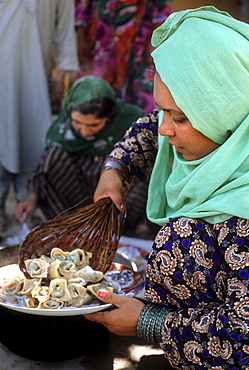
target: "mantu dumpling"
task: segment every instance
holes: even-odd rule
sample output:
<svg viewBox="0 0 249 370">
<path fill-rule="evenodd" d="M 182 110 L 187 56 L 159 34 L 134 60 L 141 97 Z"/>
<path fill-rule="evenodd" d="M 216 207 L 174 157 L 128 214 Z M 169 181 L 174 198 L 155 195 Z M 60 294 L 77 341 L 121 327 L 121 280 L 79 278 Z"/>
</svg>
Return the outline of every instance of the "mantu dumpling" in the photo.
<svg viewBox="0 0 249 370">
<path fill-rule="evenodd" d="M 47 278 L 48 271 L 48 267 L 51 265 L 48 262 L 42 259 L 38 258 L 34 259 L 29 259 L 24 261 L 26 269 L 29 274 L 31 278 Z"/>
<path fill-rule="evenodd" d="M 38 308 L 39 302 L 37 299 L 30 296 L 24 296 L 23 298 L 25 305 L 29 308 Z"/>
<path fill-rule="evenodd" d="M 51 263 L 52 259 L 51 257 L 43 255 L 42 255 L 38 258 L 45 261 L 49 263 Z"/>
<path fill-rule="evenodd" d="M 48 270 L 48 277 L 50 280 L 58 278 L 65 278 L 69 279 L 70 278 L 74 275 L 77 270 L 77 269 L 76 265 L 72 262 L 67 260 L 62 260 L 56 259 L 51 262 L 49 267 Z"/>
<path fill-rule="evenodd" d="M 59 267 L 61 263 L 61 260 L 57 259 L 50 261 L 50 266 L 48 268 L 48 278 L 51 280 L 57 278 L 61 278 L 61 276 L 59 272 Z"/>
<path fill-rule="evenodd" d="M 71 296 L 68 290 L 67 285 L 67 280 L 65 279 L 61 279 L 57 278 L 59 279 L 54 279 L 50 281 L 49 291 L 49 295 L 51 299 L 63 301 L 69 301 L 71 298 Z"/>
<path fill-rule="evenodd" d="M 41 279 L 24 279 L 23 287 L 21 293 L 21 294 L 26 295 L 31 295 L 32 290 L 37 286 L 40 286 L 41 284 Z"/>
<path fill-rule="evenodd" d="M 67 258 L 69 254 L 69 252 L 66 252 L 62 250 L 59 248 L 56 247 L 51 250 L 50 255 L 52 259 L 58 259 L 62 261 L 67 259 Z"/>
<path fill-rule="evenodd" d="M 61 301 L 57 301 L 52 299 L 48 299 L 48 300 L 44 302 L 40 302 L 38 306 L 39 309 L 58 309 L 62 307 L 63 307 L 64 303 Z"/>
<path fill-rule="evenodd" d="M 80 249 L 76 249 L 72 251 L 71 251 L 68 256 L 68 260 L 72 261 L 77 267 L 79 269 L 87 265 L 89 265 L 90 258 L 92 257 L 92 253 Z"/>
<path fill-rule="evenodd" d="M 22 287 L 23 287 L 24 279 L 19 280 L 15 279 L 4 286 L 3 291 L 4 294 L 16 294 L 21 293 Z"/>
<path fill-rule="evenodd" d="M 80 277 L 74 277 L 70 279 L 68 279 L 68 284 L 78 284 L 84 286 L 88 285 L 87 284 L 87 281 L 83 278 L 79 276 Z"/>
<path fill-rule="evenodd" d="M 49 287 L 47 286 L 37 286 L 39 285 L 35 286 L 31 293 L 31 295 L 32 297 L 37 299 L 40 303 L 43 302 L 47 301 L 49 298 Z"/>
<path fill-rule="evenodd" d="M 97 284 L 92 284 L 88 286 L 87 285 L 87 290 L 91 293 L 98 298 L 97 293 L 100 290 L 104 290 L 108 291 L 113 292 L 113 288 L 110 286 L 106 280 L 104 280 Z"/>
<path fill-rule="evenodd" d="M 100 281 L 104 278 L 104 274 L 100 271 L 94 270 L 89 266 L 84 266 L 86 267 L 81 268 L 75 275 L 83 278 L 88 282 L 96 283 Z"/>
<path fill-rule="evenodd" d="M 74 276 L 77 270 L 77 268 L 75 264 L 73 262 L 65 260 L 66 261 L 61 261 L 61 262 L 58 268 L 59 275 L 64 278 L 70 279 L 70 278 Z"/>
<path fill-rule="evenodd" d="M 6 303 L 7 302 L 13 304 L 18 304 L 19 302 L 17 296 L 14 294 L 10 294 L 8 293 L 4 295 L 4 299 Z"/>
<path fill-rule="evenodd" d="M 92 296 L 86 292 L 85 296 L 81 297 L 80 296 L 76 298 L 71 299 L 70 301 L 66 302 L 66 307 L 72 306 L 75 307 L 80 307 L 84 305 L 89 304 L 92 302 Z"/>
<path fill-rule="evenodd" d="M 84 280 L 83 278 L 81 282 L 79 279 L 72 279 L 68 281 L 68 285 L 67 285 L 69 293 L 70 293 L 72 299 L 73 298 L 84 297 L 87 293 L 87 291 L 84 285 Z"/>
</svg>

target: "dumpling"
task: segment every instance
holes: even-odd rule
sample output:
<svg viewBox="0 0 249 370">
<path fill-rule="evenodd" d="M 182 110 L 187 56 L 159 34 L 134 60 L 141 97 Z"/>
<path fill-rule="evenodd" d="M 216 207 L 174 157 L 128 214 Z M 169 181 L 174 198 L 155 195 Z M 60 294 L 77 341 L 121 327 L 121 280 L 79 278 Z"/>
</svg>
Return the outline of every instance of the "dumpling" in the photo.
<svg viewBox="0 0 249 370">
<path fill-rule="evenodd" d="M 73 262 L 69 261 L 61 261 L 61 262 L 58 268 L 58 271 L 61 277 L 70 278 L 74 275 L 77 270 L 77 268 L 75 264 Z"/>
<path fill-rule="evenodd" d="M 66 302 L 66 306 L 80 307 L 84 305 L 89 304 L 92 302 L 92 298 L 90 294 L 86 293 L 84 297 L 79 297 L 69 300 L 71 301 Z"/>
<path fill-rule="evenodd" d="M 72 261 L 77 267 L 79 269 L 87 265 L 89 265 L 90 258 L 92 257 L 92 253 L 79 249 L 75 249 L 69 253 L 68 259 Z"/>
<path fill-rule="evenodd" d="M 82 268 L 75 274 L 75 276 L 79 276 L 83 278 L 88 282 L 96 283 L 102 280 L 104 276 L 104 275 L 101 271 L 93 270 L 90 266 L 86 266 Z"/>
<path fill-rule="evenodd" d="M 57 259 L 53 260 L 52 260 L 49 267 L 48 268 L 48 278 L 52 280 L 53 279 L 57 278 L 61 278 L 61 276 L 58 269 L 59 269 L 60 263 L 61 265 L 61 260 Z"/>
<path fill-rule="evenodd" d="M 30 296 L 24 296 L 23 298 L 25 305 L 29 308 L 38 308 L 39 302 L 37 299 Z"/>
<path fill-rule="evenodd" d="M 64 303 L 62 301 L 58 301 L 50 299 L 44 302 L 40 302 L 40 304 L 38 306 L 39 309 L 58 309 L 64 306 Z"/>
<path fill-rule="evenodd" d="M 34 287 L 31 293 L 32 297 L 37 299 L 40 302 L 44 302 L 48 300 L 49 298 L 49 287 L 45 286 L 40 286 L 36 285 L 38 286 Z"/>
<path fill-rule="evenodd" d="M 50 253 L 51 258 L 54 259 L 58 259 L 62 261 L 67 259 L 67 258 L 69 254 L 69 252 L 65 252 L 63 251 L 59 248 L 53 248 Z"/>
<path fill-rule="evenodd" d="M 59 279 L 54 279 L 50 282 L 49 291 L 49 295 L 51 299 L 65 301 L 69 301 L 71 298 L 71 296 L 68 290 L 67 285 L 67 280 L 65 279 L 61 279 L 57 278 Z"/>
<path fill-rule="evenodd" d="M 18 304 L 19 302 L 19 301 L 16 295 L 7 293 L 7 294 L 4 295 L 4 301 L 12 304 Z"/>
<path fill-rule="evenodd" d="M 22 280 L 14 280 L 10 282 L 3 287 L 3 293 L 12 294 L 16 294 L 21 293 L 22 288 L 24 283 L 24 279 L 20 279 Z"/>
<path fill-rule="evenodd" d="M 108 291 L 113 292 L 113 289 L 105 280 L 100 283 L 96 284 L 91 284 L 87 286 L 87 291 L 88 291 L 93 294 L 93 295 L 99 299 L 97 295 L 97 292 L 100 290 L 104 290 Z"/>
<path fill-rule="evenodd" d="M 21 294 L 26 295 L 31 295 L 32 290 L 37 286 L 41 284 L 41 279 L 25 279 L 23 284 L 23 288 L 22 289 Z"/>
<path fill-rule="evenodd" d="M 87 281 L 83 278 L 79 276 L 80 277 L 74 277 L 68 280 L 68 284 L 79 284 L 83 286 L 86 286 L 87 285 Z"/>
<path fill-rule="evenodd" d="M 39 258 L 40 259 L 29 259 L 24 261 L 25 263 L 26 269 L 30 276 L 30 277 L 35 278 L 47 278 L 49 264 L 48 262 L 44 260 Z"/>
<path fill-rule="evenodd" d="M 83 285 L 78 282 L 72 281 L 68 281 L 68 290 L 71 296 L 71 298 L 76 298 L 80 296 L 81 297 L 85 296 L 87 293 L 86 289 Z"/>
<path fill-rule="evenodd" d="M 49 263 L 51 263 L 52 259 L 51 257 L 43 255 L 42 255 L 38 258 L 45 261 Z"/>
</svg>

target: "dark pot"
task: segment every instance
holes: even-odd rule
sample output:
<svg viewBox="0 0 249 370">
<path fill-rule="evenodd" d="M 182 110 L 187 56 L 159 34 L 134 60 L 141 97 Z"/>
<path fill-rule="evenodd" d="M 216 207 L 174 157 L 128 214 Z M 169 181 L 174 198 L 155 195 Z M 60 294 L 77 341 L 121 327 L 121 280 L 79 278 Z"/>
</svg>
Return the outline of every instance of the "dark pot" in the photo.
<svg viewBox="0 0 249 370">
<path fill-rule="evenodd" d="M 0 342 L 11 351 L 18 355 L 32 360 L 50 362 L 61 361 L 65 361 L 101 350 L 108 346 L 110 333 L 105 327 L 99 324 L 88 321 L 82 315 L 78 316 L 47 316 L 33 315 L 17 312 L 0 306 L 0 320 L 1 324 L 0 337 Z"/>
</svg>

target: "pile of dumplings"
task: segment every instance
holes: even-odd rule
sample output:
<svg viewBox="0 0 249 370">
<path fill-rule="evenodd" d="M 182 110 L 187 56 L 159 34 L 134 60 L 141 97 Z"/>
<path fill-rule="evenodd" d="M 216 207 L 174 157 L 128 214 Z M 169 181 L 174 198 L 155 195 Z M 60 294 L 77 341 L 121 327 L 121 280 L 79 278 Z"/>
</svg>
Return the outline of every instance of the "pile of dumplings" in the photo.
<svg viewBox="0 0 249 370">
<path fill-rule="evenodd" d="M 26 307 L 42 309 L 58 309 L 64 307 L 80 307 L 87 304 L 93 303 L 97 298 L 97 291 L 103 289 L 111 291 L 114 290 L 101 271 L 94 270 L 89 266 L 89 262 L 92 255 L 91 253 L 80 249 L 76 249 L 70 252 L 65 252 L 58 248 L 53 248 L 50 253 L 50 257 L 42 255 L 40 258 L 25 260 L 25 267 L 31 278 L 32 279 L 16 279 L 4 286 L 3 291 L 6 301 L 11 301 L 8 297 L 12 298 L 12 303 L 17 303 L 19 297 L 22 297 L 23 303 Z M 13 302 L 15 298 L 16 302 Z"/>
</svg>

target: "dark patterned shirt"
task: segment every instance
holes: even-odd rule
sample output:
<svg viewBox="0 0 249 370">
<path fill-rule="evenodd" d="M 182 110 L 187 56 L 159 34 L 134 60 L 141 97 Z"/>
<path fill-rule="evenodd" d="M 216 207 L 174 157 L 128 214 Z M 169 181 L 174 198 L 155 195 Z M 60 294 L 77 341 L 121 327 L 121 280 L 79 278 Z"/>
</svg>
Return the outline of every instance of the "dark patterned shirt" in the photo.
<svg viewBox="0 0 249 370">
<path fill-rule="evenodd" d="M 129 180 L 138 181 L 142 181 L 149 178 L 154 164 L 158 146 L 158 122 L 157 118 L 158 112 L 156 109 L 152 114 L 139 119 L 135 122 L 134 122 L 121 141 L 116 144 L 114 149 L 108 158 L 113 158 L 124 167 Z"/>
<path fill-rule="evenodd" d="M 186 370 L 202 370 L 206 369 L 219 370 L 227 369 L 232 370 L 249 370 L 249 296 L 248 292 L 249 282 L 249 221 L 235 217 L 220 223 L 212 225 L 200 219 L 191 219 L 184 217 L 173 219 L 161 228 L 155 240 L 148 261 L 146 277 L 145 299 L 172 309 L 165 319 L 160 344 L 171 364 L 174 368 Z M 149 178 L 155 159 L 157 148 L 157 112 L 137 121 L 126 134 L 122 141 L 118 143 L 110 156 L 126 167 L 128 176 L 140 179 L 144 177 Z"/>
</svg>

